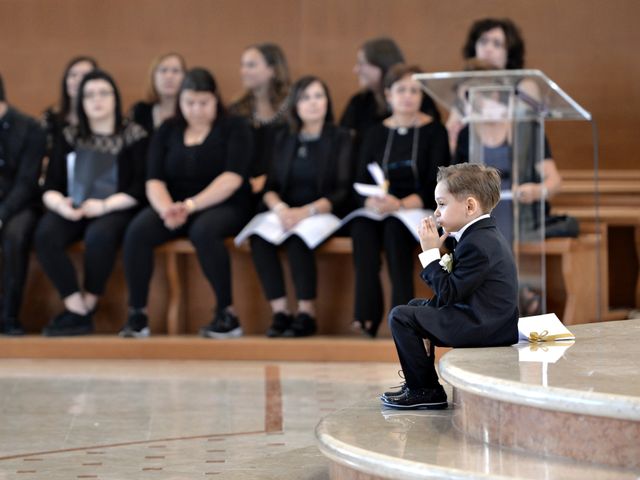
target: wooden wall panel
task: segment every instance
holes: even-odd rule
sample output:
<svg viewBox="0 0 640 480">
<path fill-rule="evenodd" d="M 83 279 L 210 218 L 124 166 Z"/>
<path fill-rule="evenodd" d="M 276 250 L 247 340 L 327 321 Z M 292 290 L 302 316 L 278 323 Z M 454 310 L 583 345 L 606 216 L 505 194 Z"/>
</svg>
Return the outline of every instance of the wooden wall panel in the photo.
<svg viewBox="0 0 640 480">
<path fill-rule="evenodd" d="M 0 66 L 11 101 L 35 116 L 56 99 L 62 67 L 70 57 L 81 52 L 94 55 L 118 80 L 127 106 L 144 94 L 150 58 L 172 49 L 184 53 L 190 64 L 211 67 L 220 81 L 225 98 L 230 99 L 240 93 L 238 63 L 244 46 L 269 39 L 282 45 L 288 56 L 294 76 L 314 72 L 327 80 L 332 90 L 338 113 L 358 86 L 352 71 L 356 49 L 365 39 L 382 34 L 393 36 L 403 48 L 409 61 L 418 63 L 429 71 L 456 69 L 461 65 L 460 50 L 468 27 L 474 19 L 485 16 L 510 16 L 520 25 L 527 43 L 527 65 L 543 70 L 593 113 L 600 126 L 603 168 L 633 168 L 640 141 L 635 132 L 639 124 L 640 98 L 638 87 L 640 68 L 636 50 L 640 42 L 640 31 L 635 24 L 640 15 L 640 3 L 633 0 L 482 0 L 453 0 L 446 2 L 433 0 L 145 0 L 0 0 Z M 548 127 L 555 155 L 560 168 L 591 168 L 591 132 L 588 124 L 556 123 Z"/>
</svg>

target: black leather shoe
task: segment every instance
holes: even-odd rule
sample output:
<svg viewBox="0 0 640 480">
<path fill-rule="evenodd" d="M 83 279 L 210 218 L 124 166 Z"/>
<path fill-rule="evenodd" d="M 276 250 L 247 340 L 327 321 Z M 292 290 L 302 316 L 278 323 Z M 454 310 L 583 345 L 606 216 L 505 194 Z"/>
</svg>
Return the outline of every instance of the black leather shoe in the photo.
<svg viewBox="0 0 640 480">
<path fill-rule="evenodd" d="M 282 336 L 285 331 L 290 327 L 293 321 L 293 317 L 289 314 L 282 312 L 278 312 L 273 315 L 272 324 L 266 332 L 266 336 L 271 338 L 278 337 Z"/>
<path fill-rule="evenodd" d="M 406 383 L 407 382 L 405 382 L 400 385 L 396 387 L 391 387 L 394 388 L 399 388 L 399 390 L 388 391 L 383 393 L 381 396 L 386 398 L 395 397 L 399 396 L 405 393 L 407 388 Z"/>
<path fill-rule="evenodd" d="M 283 332 L 283 337 L 299 337 L 310 336 L 316 333 L 317 329 L 315 318 L 306 313 L 298 313 L 293 320 L 290 327 Z"/>
<path fill-rule="evenodd" d="M 82 315 L 66 310 L 65 309 L 62 313 L 52 319 L 50 323 L 43 329 L 42 334 L 45 336 L 62 336 L 85 335 L 93 333 L 94 329 L 92 317 L 92 312 L 86 315 Z"/>
<path fill-rule="evenodd" d="M 427 409 L 431 410 L 440 409 L 446 409 L 448 406 L 446 394 L 442 386 L 432 388 L 410 389 L 407 387 L 404 393 L 398 396 L 389 397 L 381 396 L 380 399 L 385 407 L 397 409 Z"/>
</svg>

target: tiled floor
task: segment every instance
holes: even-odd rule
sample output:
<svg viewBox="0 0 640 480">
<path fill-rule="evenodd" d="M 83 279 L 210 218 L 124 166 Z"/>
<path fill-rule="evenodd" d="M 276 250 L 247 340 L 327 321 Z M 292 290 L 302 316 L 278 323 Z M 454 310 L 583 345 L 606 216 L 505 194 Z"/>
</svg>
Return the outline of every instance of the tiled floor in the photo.
<svg viewBox="0 0 640 480">
<path fill-rule="evenodd" d="M 175 361 L 0 360 L 0 479 L 44 479 L 48 480 L 91 479 L 149 479 L 170 480 L 213 477 L 223 479 L 327 479 L 327 463 L 315 446 L 314 427 L 322 416 L 376 395 L 396 382 L 398 365 L 391 363 L 286 363 Z"/>
</svg>

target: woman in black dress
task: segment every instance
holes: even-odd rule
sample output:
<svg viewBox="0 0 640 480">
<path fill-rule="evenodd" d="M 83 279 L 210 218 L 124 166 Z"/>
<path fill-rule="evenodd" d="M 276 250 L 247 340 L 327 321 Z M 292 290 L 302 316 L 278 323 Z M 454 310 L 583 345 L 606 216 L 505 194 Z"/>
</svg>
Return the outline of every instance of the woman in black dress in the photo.
<svg viewBox="0 0 640 480">
<path fill-rule="evenodd" d="M 188 237 L 194 244 L 199 262 L 217 297 L 217 306 L 213 321 L 200 332 L 202 336 L 220 338 L 239 336 L 243 333 L 232 306 L 230 259 L 224 242 L 225 238 L 237 234 L 249 218 L 249 186 L 246 179 L 252 148 L 252 135 L 249 127 L 243 119 L 228 116 L 225 111 L 217 84 L 210 72 L 201 68 L 195 68 L 187 72 L 181 86 L 176 117 L 164 123 L 153 136 L 149 149 L 146 191 L 150 205 L 137 215 L 127 231 L 124 243 L 125 272 L 129 291 L 129 318 L 119 335 L 127 337 L 148 336 L 147 299 L 153 264 L 153 251 L 155 247 L 175 238 Z"/>
<path fill-rule="evenodd" d="M 358 197 L 359 205 L 381 214 L 388 214 L 403 209 L 435 209 L 434 192 L 438 167 L 448 165 L 450 160 L 446 130 L 442 124 L 420 110 L 423 95 L 419 82 L 412 79 L 412 74 L 421 72 L 419 68 L 400 64 L 392 67 L 385 78 L 385 97 L 391 108 L 392 115 L 366 133 L 359 155 L 357 181 L 364 183 L 374 183 L 367 167 L 370 163 L 378 163 L 382 169 L 388 184 L 387 194 L 383 197 Z M 370 336 L 375 337 L 384 313 L 384 302 L 380 277 L 381 263 L 381 250 L 385 251 L 392 287 L 391 307 L 406 303 L 413 298 L 414 287 L 413 280 L 414 251 L 418 243 L 406 226 L 397 218 L 390 216 L 379 221 L 357 216 L 351 223 L 356 281 L 354 326 L 361 329 Z"/>
<path fill-rule="evenodd" d="M 105 72 L 94 70 L 85 75 L 78 90 L 77 107 L 78 127 L 68 126 L 63 131 L 63 140 L 52 153 L 46 177 L 43 198 L 47 211 L 39 223 L 35 235 L 35 247 L 38 258 L 47 276 L 51 279 L 63 300 L 66 309 L 44 328 L 43 334 L 48 336 L 88 334 L 93 331 L 92 317 L 111 271 L 127 225 L 135 214 L 137 206 L 144 201 L 144 169 L 147 143 L 145 130 L 138 125 L 123 121 L 118 90 L 112 78 Z M 74 267 L 65 250 L 71 243 L 83 239 L 85 245 L 84 266 L 84 286 L 80 288 Z"/>
<path fill-rule="evenodd" d="M 335 213 L 341 210 L 351 187 L 350 166 L 351 137 L 348 131 L 334 125 L 331 101 L 326 85 L 317 77 L 307 76 L 297 81 L 292 87 L 290 112 L 291 126 L 280 130 L 275 138 L 270 171 L 267 178 L 263 201 L 267 208 L 276 214 L 285 230 L 291 229 L 302 220 L 321 213 Z M 288 308 L 282 268 L 278 255 L 279 246 L 274 245 L 254 234 L 250 239 L 253 258 L 264 290 L 273 311 L 273 322 L 266 335 L 270 337 L 284 336 L 293 337 L 312 335 L 316 331 L 315 308 L 317 274 L 314 252 L 296 234 L 290 237 L 281 245 L 288 255 L 297 301 L 297 314 L 293 317 Z"/>
</svg>

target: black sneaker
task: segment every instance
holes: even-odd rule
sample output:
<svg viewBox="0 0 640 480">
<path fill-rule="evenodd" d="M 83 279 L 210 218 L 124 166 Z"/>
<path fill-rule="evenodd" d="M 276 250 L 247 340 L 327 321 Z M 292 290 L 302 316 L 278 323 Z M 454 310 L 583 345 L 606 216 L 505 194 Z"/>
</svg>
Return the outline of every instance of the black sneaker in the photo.
<svg viewBox="0 0 640 480">
<path fill-rule="evenodd" d="M 237 317 L 227 310 L 216 312 L 212 322 L 200 330 L 200 336 L 210 338 L 222 339 L 229 338 L 236 338 L 242 336 L 243 332 Z"/>
<path fill-rule="evenodd" d="M 6 318 L 3 323 L 0 327 L 0 334 L 11 336 L 21 336 L 25 333 L 19 321 L 15 318 L 11 317 L 12 318 Z"/>
<path fill-rule="evenodd" d="M 280 337 L 291 325 L 293 318 L 290 314 L 283 312 L 278 312 L 273 315 L 272 324 L 266 332 L 266 336 L 271 338 L 276 337 Z"/>
<path fill-rule="evenodd" d="M 432 388 L 411 389 L 406 388 L 404 393 L 400 396 L 388 397 L 381 396 L 380 399 L 385 407 L 397 409 L 427 409 L 431 410 L 440 409 L 446 409 L 448 406 L 446 393 L 440 384 L 438 387 Z"/>
<path fill-rule="evenodd" d="M 316 319 L 307 313 L 298 313 L 293 320 L 290 327 L 283 332 L 282 337 L 299 337 L 310 336 L 317 332 Z"/>
<path fill-rule="evenodd" d="M 145 338 L 150 336 L 150 330 L 148 326 L 148 315 L 140 311 L 130 312 L 128 317 L 127 322 L 118 334 L 120 337 L 127 338 Z"/>
<path fill-rule="evenodd" d="M 49 324 L 43 329 L 42 334 L 45 336 L 63 336 L 86 335 L 94 332 L 94 327 L 91 313 L 84 315 L 77 314 L 68 310 L 64 310 L 62 313 L 53 318 Z"/>
</svg>

